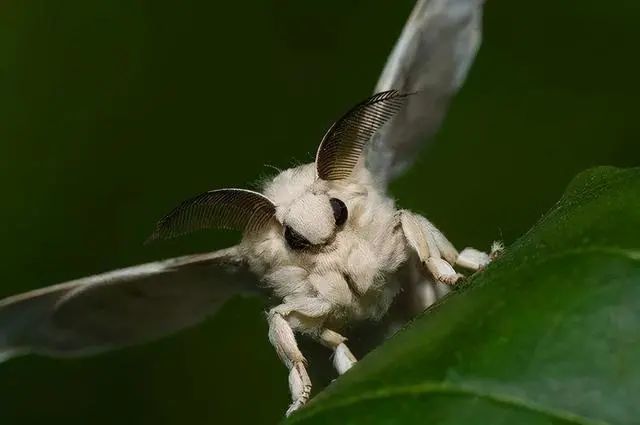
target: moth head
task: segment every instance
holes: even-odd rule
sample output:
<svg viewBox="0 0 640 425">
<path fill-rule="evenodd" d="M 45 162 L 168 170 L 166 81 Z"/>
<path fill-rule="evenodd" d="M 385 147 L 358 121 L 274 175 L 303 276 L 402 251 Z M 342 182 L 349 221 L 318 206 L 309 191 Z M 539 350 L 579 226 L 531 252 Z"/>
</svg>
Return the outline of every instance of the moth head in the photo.
<svg viewBox="0 0 640 425">
<path fill-rule="evenodd" d="M 289 248 L 298 251 L 317 246 L 322 246 L 330 243 L 335 235 L 345 224 L 348 218 L 348 210 L 346 204 L 338 198 L 331 198 L 326 194 L 315 194 L 310 192 L 303 195 L 290 204 L 284 213 L 282 220 L 285 242 Z"/>
</svg>

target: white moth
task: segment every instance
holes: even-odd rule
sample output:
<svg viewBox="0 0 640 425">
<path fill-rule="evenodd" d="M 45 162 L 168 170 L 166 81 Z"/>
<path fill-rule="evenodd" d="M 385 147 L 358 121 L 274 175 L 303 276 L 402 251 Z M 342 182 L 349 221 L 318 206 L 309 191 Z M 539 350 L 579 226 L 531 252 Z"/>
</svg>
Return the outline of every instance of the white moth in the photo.
<svg viewBox="0 0 640 425">
<path fill-rule="evenodd" d="M 422 216 L 398 208 L 385 192 L 387 182 L 409 164 L 423 141 L 436 133 L 449 101 L 461 85 L 480 43 L 481 0 L 419 0 L 391 55 L 376 88 L 376 94 L 351 109 L 330 128 L 319 145 L 315 162 L 283 171 L 266 185 L 261 193 L 240 189 L 213 190 L 182 203 L 158 223 L 151 239 L 167 238 L 204 228 L 230 228 L 244 231 L 240 244 L 221 251 L 154 262 L 80 279 L 0 300 L 0 355 L 4 358 L 27 353 L 55 356 L 87 355 L 157 338 L 200 322 L 233 295 L 264 285 L 282 302 L 268 312 L 269 340 L 288 369 L 292 402 L 286 414 L 301 408 L 309 398 L 311 387 L 304 356 L 298 348 L 294 333 L 305 333 L 334 351 L 334 366 L 341 375 L 357 362 L 338 332 L 351 322 L 381 319 L 398 293 L 410 287 L 421 309 L 429 305 L 461 277 L 453 265 L 477 271 L 488 263 L 492 255 L 468 248 L 459 253 L 437 228 Z"/>
</svg>

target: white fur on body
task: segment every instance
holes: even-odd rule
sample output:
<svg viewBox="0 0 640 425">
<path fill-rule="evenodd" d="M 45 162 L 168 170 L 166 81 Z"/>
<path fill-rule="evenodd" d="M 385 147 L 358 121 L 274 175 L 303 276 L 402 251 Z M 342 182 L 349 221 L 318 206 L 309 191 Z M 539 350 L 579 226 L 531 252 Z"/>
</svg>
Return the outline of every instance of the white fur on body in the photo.
<svg viewBox="0 0 640 425">
<path fill-rule="evenodd" d="M 311 384 L 306 369 L 306 362 L 295 341 L 294 331 L 310 335 L 335 351 L 334 364 L 339 373 L 345 372 L 357 361 L 345 344 L 346 339 L 336 332 L 345 326 L 356 321 L 381 319 L 402 287 L 397 271 L 405 264 L 420 271 L 411 284 L 422 301 L 421 310 L 447 291 L 437 290 L 432 282 L 422 283 L 427 272 L 440 282 L 452 284 L 461 276 L 452 267 L 458 261 L 463 267 L 478 269 L 488 262 L 488 256 L 474 249 L 469 257 L 461 257 L 448 240 L 426 219 L 407 211 L 396 209 L 395 203 L 376 184 L 369 172 L 362 166 L 356 168 L 350 178 L 337 181 L 327 181 L 317 178 L 315 164 L 311 163 L 283 171 L 265 186 L 263 193 L 276 205 L 275 219 L 261 231 L 247 234 L 240 246 L 251 268 L 283 302 L 268 313 L 270 339 L 283 363 L 290 369 L 289 383 L 293 401 L 287 413 L 295 411 L 309 399 Z M 283 236 L 285 226 L 289 226 L 314 245 L 304 250 L 291 250 Z M 340 199 L 348 207 L 348 219 L 344 225 L 336 226 L 330 198 Z"/>
<path fill-rule="evenodd" d="M 307 332 L 314 332 L 328 325 L 338 327 L 355 320 L 379 318 L 386 312 L 398 289 L 397 284 L 391 284 L 389 277 L 407 259 L 407 251 L 394 202 L 375 187 L 367 171 L 362 169 L 348 181 L 327 181 L 316 179 L 314 163 L 284 171 L 265 187 L 264 192 L 276 205 L 276 220 L 261 233 L 248 235 L 241 243 L 250 266 L 283 301 L 295 314 L 297 320 L 296 329 Z M 288 225 L 315 245 L 307 250 L 295 251 L 288 247 L 283 237 L 283 225 Z M 347 223 L 337 228 L 329 201 L 330 197 L 340 199 L 346 204 L 348 211 Z"/>
</svg>

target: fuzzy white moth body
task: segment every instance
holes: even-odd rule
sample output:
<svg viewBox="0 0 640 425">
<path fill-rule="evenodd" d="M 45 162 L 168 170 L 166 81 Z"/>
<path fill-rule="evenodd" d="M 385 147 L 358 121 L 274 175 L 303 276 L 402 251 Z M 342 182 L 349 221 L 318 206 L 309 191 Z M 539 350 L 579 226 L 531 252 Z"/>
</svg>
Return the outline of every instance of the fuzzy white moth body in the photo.
<svg viewBox="0 0 640 425">
<path fill-rule="evenodd" d="M 266 186 L 264 192 L 276 204 L 276 215 L 281 221 L 273 223 L 262 231 L 244 238 L 241 245 L 253 270 L 264 277 L 264 281 L 286 305 L 296 306 L 298 329 L 305 332 L 316 332 L 326 324 L 339 328 L 355 320 L 376 319 L 385 314 L 399 287 L 391 277 L 407 258 L 407 248 L 394 202 L 376 187 L 368 171 L 363 168 L 348 181 L 328 182 L 316 179 L 315 164 L 307 164 L 282 173 Z M 291 226 L 304 237 L 308 231 L 323 235 L 311 250 L 292 251 L 283 238 L 281 222 Z M 329 205 L 329 199 L 340 199 L 346 206 L 349 217 L 342 226 L 336 226 L 332 208 L 319 208 L 314 205 Z M 286 219 L 291 216 L 295 217 L 291 224 Z"/>
</svg>

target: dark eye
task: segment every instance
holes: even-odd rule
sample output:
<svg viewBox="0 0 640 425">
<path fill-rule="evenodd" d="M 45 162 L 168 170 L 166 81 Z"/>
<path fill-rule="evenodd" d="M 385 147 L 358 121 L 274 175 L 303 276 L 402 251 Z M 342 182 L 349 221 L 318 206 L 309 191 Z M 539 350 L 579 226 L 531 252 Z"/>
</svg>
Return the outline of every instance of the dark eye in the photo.
<svg viewBox="0 0 640 425">
<path fill-rule="evenodd" d="M 285 231 L 284 233 L 285 239 L 290 248 L 294 250 L 301 250 L 306 248 L 310 246 L 310 242 L 301 235 L 293 230 L 290 226 L 285 226 Z"/>
<path fill-rule="evenodd" d="M 333 210 L 335 221 L 337 226 L 343 225 L 346 221 L 348 217 L 348 211 L 346 206 L 344 202 L 336 198 L 331 198 L 330 203 Z"/>
</svg>

